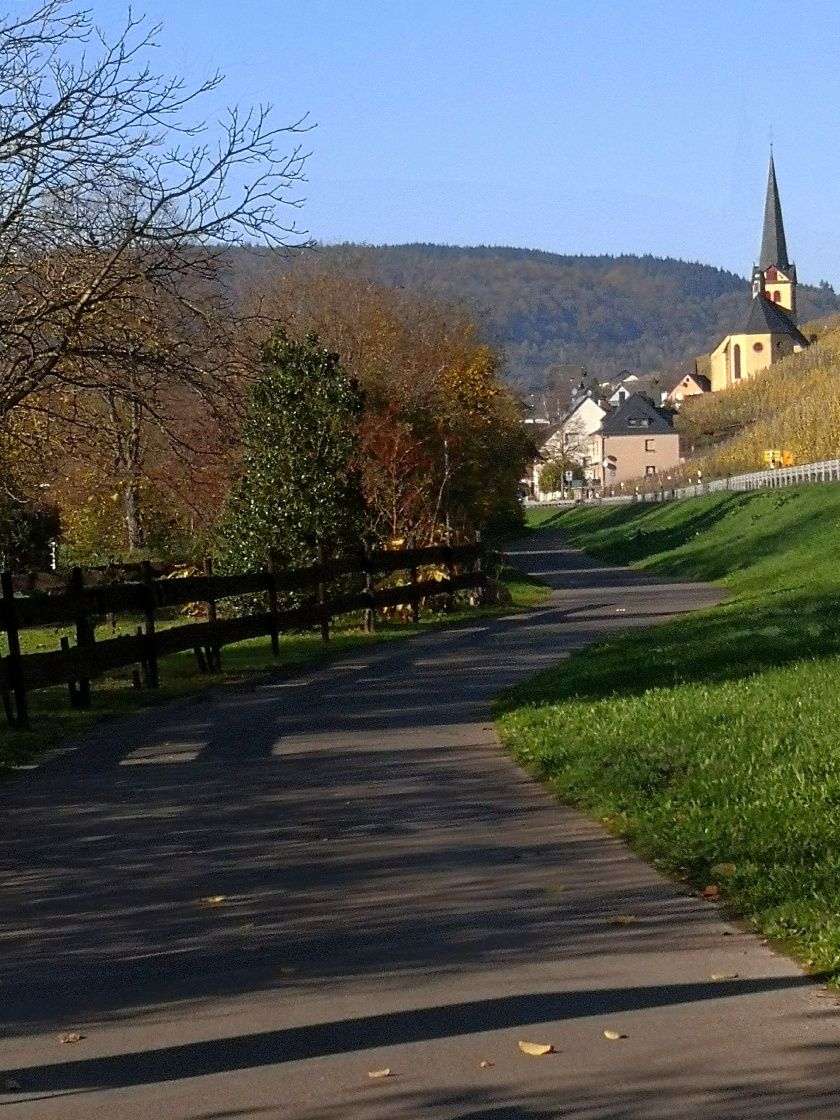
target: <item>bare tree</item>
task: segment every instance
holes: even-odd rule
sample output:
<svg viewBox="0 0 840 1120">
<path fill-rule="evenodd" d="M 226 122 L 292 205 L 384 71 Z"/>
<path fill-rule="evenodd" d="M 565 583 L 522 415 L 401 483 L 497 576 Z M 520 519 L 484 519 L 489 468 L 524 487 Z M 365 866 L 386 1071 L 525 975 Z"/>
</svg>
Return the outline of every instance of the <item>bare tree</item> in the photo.
<svg viewBox="0 0 840 1120">
<path fill-rule="evenodd" d="M 274 246 L 303 243 L 303 235 L 286 216 L 299 202 L 292 192 L 302 180 L 305 156 L 296 137 L 308 128 L 304 119 L 276 128 L 269 107 L 231 111 L 213 128 L 197 117 L 203 97 L 219 87 L 219 74 L 196 86 L 154 73 L 148 61 L 157 31 L 128 13 L 122 32 L 109 40 L 73 0 L 46 0 L 28 15 L 0 20 L 0 422 L 20 406 L 47 407 L 43 392 L 65 386 L 71 393 L 99 390 L 106 405 L 113 390 L 114 368 L 168 370 L 176 383 L 186 367 L 178 347 L 162 346 L 154 331 L 130 329 L 137 306 L 162 302 L 197 321 L 207 322 L 210 314 L 199 298 L 203 287 L 220 284 L 220 257 L 230 245 L 258 242 Z M 151 403 L 124 381 L 120 400 Z"/>
</svg>

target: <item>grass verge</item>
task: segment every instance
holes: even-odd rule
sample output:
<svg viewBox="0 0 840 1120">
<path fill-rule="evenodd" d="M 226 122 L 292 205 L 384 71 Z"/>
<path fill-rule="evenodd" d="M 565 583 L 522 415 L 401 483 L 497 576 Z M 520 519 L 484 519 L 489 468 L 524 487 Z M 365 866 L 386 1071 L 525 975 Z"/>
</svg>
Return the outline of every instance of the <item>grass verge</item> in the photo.
<svg viewBox="0 0 840 1120">
<path fill-rule="evenodd" d="M 807 963 L 840 976 L 840 726 L 836 712 L 840 675 L 840 486 L 814 486 L 748 495 L 723 494 L 661 505 L 580 508 L 548 517 L 546 526 L 561 526 L 568 540 L 595 556 L 664 575 L 719 581 L 732 592 L 722 606 L 648 629 L 613 636 L 510 692 L 500 702 L 500 732 L 516 756 L 550 784 L 561 798 L 605 819 L 663 868 L 699 886 L 718 885 L 722 899 L 768 936 L 785 942 Z"/>
<path fill-rule="evenodd" d="M 374 645 L 405 638 L 476 617 L 486 617 L 536 605 L 547 597 L 550 590 L 537 579 L 513 568 L 504 567 L 499 578 L 510 594 L 512 603 L 503 607 L 464 608 L 445 615 L 430 614 L 416 625 L 389 620 L 378 621 L 376 634 L 365 634 L 359 623 L 333 629 L 329 645 L 324 645 L 316 633 L 281 636 L 279 658 L 273 658 L 267 638 L 253 639 L 223 648 L 221 673 L 200 674 L 193 653 L 181 653 L 161 660 L 160 687 L 153 691 L 132 689 L 128 670 L 92 682 L 90 709 L 72 710 L 65 687 L 41 690 L 30 694 L 30 728 L 14 731 L 7 727 L 0 711 L 0 770 L 24 764 L 42 751 L 101 722 L 114 719 L 150 705 L 157 705 L 225 683 L 233 683 L 258 673 L 275 670 L 302 671 L 329 660 L 368 649 Z M 56 649 L 60 635 L 72 633 L 66 628 L 21 631 L 23 653 Z M 119 625 L 117 632 L 134 633 L 136 622 Z M 111 631 L 102 626 L 99 637 L 111 637 Z"/>
</svg>

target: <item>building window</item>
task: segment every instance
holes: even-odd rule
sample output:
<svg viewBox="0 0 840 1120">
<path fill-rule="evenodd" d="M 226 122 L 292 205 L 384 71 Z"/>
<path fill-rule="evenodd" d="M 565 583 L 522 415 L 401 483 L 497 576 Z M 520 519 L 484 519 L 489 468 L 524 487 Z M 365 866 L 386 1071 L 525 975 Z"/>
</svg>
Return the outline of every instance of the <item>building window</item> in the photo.
<svg viewBox="0 0 840 1120">
<path fill-rule="evenodd" d="M 739 344 L 735 344 L 733 351 L 734 379 L 739 381 L 741 378 L 741 349 Z"/>
<path fill-rule="evenodd" d="M 648 465 L 645 470 L 646 476 L 656 475 L 656 467 L 653 465 Z"/>
<path fill-rule="evenodd" d="M 753 350 L 757 353 L 761 353 L 763 350 L 763 345 L 760 341 L 753 344 Z"/>
<path fill-rule="evenodd" d="M 645 441 L 645 452 L 655 452 L 655 439 L 651 438 L 647 438 Z"/>
<path fill-rule="evenodd" d="M 776 304 L 780 302 L 780 292 L 776 290 L 773 294 L 773 300 Z"/>
</svg>

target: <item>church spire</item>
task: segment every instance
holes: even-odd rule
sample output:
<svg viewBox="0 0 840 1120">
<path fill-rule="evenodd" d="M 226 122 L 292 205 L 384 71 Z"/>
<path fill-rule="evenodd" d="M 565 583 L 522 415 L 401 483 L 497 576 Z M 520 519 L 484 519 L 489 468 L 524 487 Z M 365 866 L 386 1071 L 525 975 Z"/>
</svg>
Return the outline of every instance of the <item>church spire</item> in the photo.
<svg viewBox="0 0 840 1120">
<path fill-rule="evenodd" d="M 789 266 L 785 236 L 772 150 L 771 148 L 761 250 L 758 267 L 763 271 L 772 266 L 787 270 Z"/>
</svg>

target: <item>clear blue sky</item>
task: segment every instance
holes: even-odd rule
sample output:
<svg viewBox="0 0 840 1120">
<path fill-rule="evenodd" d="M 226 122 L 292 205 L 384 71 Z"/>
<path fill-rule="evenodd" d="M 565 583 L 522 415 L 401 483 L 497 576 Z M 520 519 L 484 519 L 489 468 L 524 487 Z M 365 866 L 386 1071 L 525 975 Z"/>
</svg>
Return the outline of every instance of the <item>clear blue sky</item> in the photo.
<svg viewBox="0 0 840 1120">
<path fill-rule="evenodd" d="M 317 127 L 306 139 L 311 151 L 302 220 L 315 239 L 390 243 L 413 241 L 527 246 L 565 253 L 647 252 L 712 263 L 746 275 L 758 251 L 771 129 L 789 248 L 803 281 L 840 283 L 840 8 L 836 0 L 802 0 L 783 7 L 759 0 L 707 0 L 699 5 L 675 0 L 139 0 L 134 6 L 164 24 L 156 66 L 197 79 L 219 68 L 226 73 L 225 98 L 240 103 L 271 101 L 283 121 L 308 113 Z M 126 7 L 120 0 L 93 0 L 94 14 L 107 25 Z"/>
</svg>

